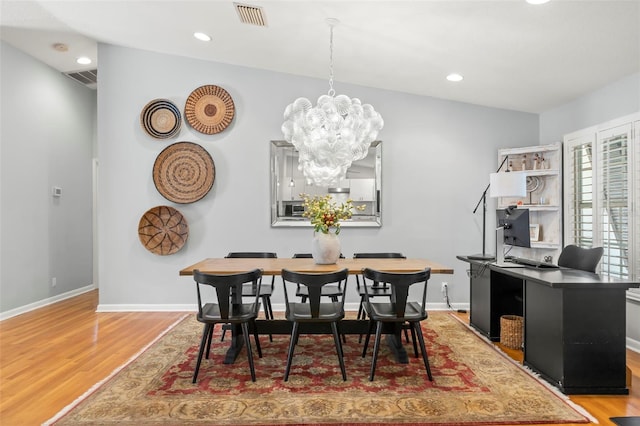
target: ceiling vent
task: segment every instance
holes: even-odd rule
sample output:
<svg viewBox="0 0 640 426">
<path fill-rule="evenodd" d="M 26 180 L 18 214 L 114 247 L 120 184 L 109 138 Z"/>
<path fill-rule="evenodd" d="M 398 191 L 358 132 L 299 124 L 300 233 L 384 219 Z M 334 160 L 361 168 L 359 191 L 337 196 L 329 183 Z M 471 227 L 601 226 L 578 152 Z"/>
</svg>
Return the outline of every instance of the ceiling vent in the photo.
<svg viewBox="0 0 640 426">
<path fill-rule="evenodd" d="M 234 3 L 237 12 L 242 23 L 250 24 L 265 27 L 267 26 L 265 16 L 264 16 L 262 7 L 253 6 L 244 4 Z"/>
<path fill-rule="evenodd" d="M 97 75 L 98 73 L 96 69 L 91 70 L 79 71 L 63 73 L 72 79 L 88 87 L 92 88 L 96 88 L 97 84 Z"/>
</svg>

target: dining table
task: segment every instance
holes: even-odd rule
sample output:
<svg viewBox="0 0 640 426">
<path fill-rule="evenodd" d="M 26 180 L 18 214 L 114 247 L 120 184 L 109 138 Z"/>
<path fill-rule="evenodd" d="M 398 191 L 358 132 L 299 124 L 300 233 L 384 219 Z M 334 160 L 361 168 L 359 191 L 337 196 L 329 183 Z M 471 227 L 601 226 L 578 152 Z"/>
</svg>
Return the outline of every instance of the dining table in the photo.
<svg viewBox="0 0 640 426">
<path fill-rule="evenodd" d="M 403 273 L 415 272 L 430 268 L 432 274 L 453 274 L 453 269 L 438 263 L 426 259 L 416 258 L 342 258 L 333 264 L 318 264 L 311 258 L 206 258 L 198 262 L 179 270 L 179 276 L 192 276 L 195 270 L 205 273 L 214 274 L 230 274 L 246 272 L 257 268 L 262 270 L 263 275 L 272 276 L 279 276 L 282 270 L 286 269 L 297 272 L 312 273 L 329 273 L 347 268 L 350 275 L 360 274 L 365 267 L 386 272 Z M 382 331 L 387 335 L 386 340 L 398 363 L 408 363 L 408 355 L 402 343 L 401 332 L 401 326 L 389 324 Z M 259 319 L 254 323 L 259 335 L 283 334 L 290 335 L 293 325 L 285 319 Z M 340 333 L 344 335 L 354 334 L 359 335 L 366 334 L 369 329 L 369 320 L 349 319 L 340 321 Z M 230 346 L 226 354 L 224 363 L 233 363 L 243 345 L 243 340 L 237 327 L 232 327 L 232 336 Z M 306 328 L 301 330 L 301 334 L 324 334 L 330 331 L 325 324 L 306 324 Z"/>
</svg>

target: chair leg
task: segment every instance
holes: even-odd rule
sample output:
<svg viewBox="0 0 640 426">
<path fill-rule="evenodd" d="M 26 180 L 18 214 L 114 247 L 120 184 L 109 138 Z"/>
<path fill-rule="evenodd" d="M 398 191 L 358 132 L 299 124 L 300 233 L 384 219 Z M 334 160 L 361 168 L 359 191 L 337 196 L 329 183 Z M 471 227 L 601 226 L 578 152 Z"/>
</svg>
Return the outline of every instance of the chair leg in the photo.
<svg viewBox="0 0 640 426">
<path fill-rule="evenodd" d="M 251 346 L 249 334 L 248 323 L 246 322 L 242 322 L 241 325 L 243 333 L 244 341 L 246 348 L 248 356 L 248 360 L 251 374 L 252 381 L 255 382 L 256 378 L 254 365 Z"/>
<path fill-rule="evenodd" d="M 366 314 L 364 310 L 364 296 L 361 296 L 360 304 L 359 305 L 357 318 L 358 320 L 362 319 L 363 321 L 366 317 Z M 359 335 L 358 343 L 362 343 L 362 334 Z"/>
<path fill-rule="evenodd" d="M 220 340 L 222 342 L 224 341 L 225 335 L 227 330 L 223 324 L 222 328 L 222 332 Z"/>
<path fill-rule="evenodd" d="M 338 331 L 337 325 L 334 321 L 331 324 L 335 343 L 343 380 L 343 381 L 347 381 L 343 354 L 342 345 Z"/>
<path fill-rule="evenodd" d="M 299 330 L 298 329 L 299 323 L 294 321 L 291 337 L 288 353 L 284 379 L 285 382 L 288 381 L 288 378 L 292 361 L 292 359 L 296 342 L 297 342 Z"/>
<path fill-rule="evenodd" d="M 205 347 L 206 343 L 208 339 L 210 329 L 214 327 L 210 324 L 205 324 L 203 330 L 200 347 L 199 349 L 199 353 L 194 373 L 192 383 L 196 383 L 198 374 L 200 367 Z"/>
<path fill-rule="evenodd" d="M 369 326 L 368 331 L 366 336 L 362 354 L 363 359 L 366 355 L 370 338 L 371 332 L 373 328 L 374 322 L 375 321 L 371 320 L 369 322 Z"/>
<path fill-rule="evenodd" d="M 417 358 L 418 356 L 418 351 L 416 337 L 416 333 L 414 328 L 409 323 L 411 330 L 412 339 L 414 351 L 414 357 Z M 406 333 L 406 328 L 405 331 Z"/>
<path fill-rule="evenodd" d="M 262 354 L 261 347 L 258 334 L 256 325 L 255 320 L 252 320 L 252 324 L 254 332 L 254 338 L 256 345 L 257 351 L 260 359 L 261 357 L 262 359 Z"/>
<path fill-rule="evenodd" d="M 271 320 L 275 317 L 273 317 L 273 312 L 271 306 L 270 297 L 266 296 L 262 296 L 262 299 L 264 307 L 265 319 L 270 320 Z M 269 339 L 271 343 L 273 340 L 272 336 L 273 335 L 269 334 Z"/>
<path fill-rule="evenodd" d="M 420 344 L 423 359 L 429 380 L 433 382 L 433 380 L 428 359 L 428 357 L 421 328 L 419 322 L 412 322 L 412 326 L 416 333 L 418 337 Z"/>
<path fill-rule="evenodd" d="M 212 346 L 212 337 L 214 328 L 215 327 L 211 326 L 208 335 L 206 346 L 206 353 L 205 358 L 208 359 L 209 359 L 211 344 Z"/>
<path fill-rule="evenodd" d="M 369 380 L 372 381 L 374 380 L 374 377 L 377 360 L 379 349 L 381 337 L 382 329 L 382 322 L 378 321 L 377 323 L 375 340 L 374 345 L 374 349 L 372 362 L 371 367 Z"/>
<path fill-rule="evenodd" d="M 407 328 L 406 329 L 403 325 L 403 329 L 405 338 L 405 342 L 408 343 L 409 343 L 409 338 Z"/>
</svg>

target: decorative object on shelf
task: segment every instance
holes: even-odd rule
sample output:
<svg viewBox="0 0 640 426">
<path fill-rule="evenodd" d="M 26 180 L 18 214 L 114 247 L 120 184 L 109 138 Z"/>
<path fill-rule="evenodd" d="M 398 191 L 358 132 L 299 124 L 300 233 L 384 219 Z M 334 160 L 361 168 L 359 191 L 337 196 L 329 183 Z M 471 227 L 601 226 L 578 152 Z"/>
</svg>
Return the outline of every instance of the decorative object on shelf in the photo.
<svg viewBox="0 0 640 426">
<path fill-rule="evenodd" d="M 532 200 L 532 194 L 537 190 L 542 189 L 543 183 L 542 185 L 542 180 L 537 176 L 527 176 L 526 179 L 526 191 L 529 195 L 529 204 L 532 205 L 534 204 Z"/>
<path fill-rule="evenodd" d="M 183 215 L 173 207 L 167 206 L 156 206 L 144 213 L 139 222 L 138 229 L 138 234 L 140 241 L 145 248 L 151 252 L 158 255 L 170 255 L 179 251 L 184 245 L 188 238 L 189 230 L 187 222 Z"/>
<path fill-rule="evenodd" d="M 315 107 L 307 98 L 299 98 L 286 107 L 284 114 L 285 121 L 282 126 L 282 131 L 286 140 L 294 145 L 299 153 L 299 168 L 303 173 L 308 183 L 313 183 L 319 186 L 330 186 L 345 178 L 347 170 L 352 162 L 366 157 L 370 145 L 376 138 L 384 123 L 380 114 L 369 104 L 362 105 L 360 100 L 356 98 L 351 99 L 345 95 L 335 96 L 333 69 L 333 31 L 338 19 L 328 18 L 327 22 L 330 28 L 330 43 L 329 90 L 327 95 L 320 96 Z"/>
<path fill-rule="evenodd" d="M 540 225 L 538 224 L 530 224 L 530 241 L 535 242 L 539 241 L 540 239 Z"/>
<path fill-rule="evenodd" d="M 527 170 L 527 157 L 525 153 L 522 158 L 521 165 L 521 170 L 523 171 Z"/>
<path fill-rule="evenodd" d="M 201 133 L 206 134 L 214 134 L 219 133 L 226 129 L 234 118 L 235 108 L 233 100 L 227 91 L 221 87 L 214 85 L 204 85 L 194 90 L 187 99 L 185 106 L 185 118 L 192 128 Z"/>
<path fill-rule="evenodd" d="M 170 138 L 177 135 L 181 127 L 182 120 L 180 112 L 176 105 L 168 99 L 156 99 L 149 102 L 142 110 L 140 116 L 141 125 L 145 132 L 151 136 L 158 139 L 163 139 Z"/>
<path fill-rule="evenodd" d="M 352 200 L 348 199 L 345 203 L 338 204 L 334 202 L 331 195 L 312 197 L 306 194 L 301 194 L 304 201 L 304 210 L 302 216 L 310 219 L 311 223 L 314 227 L 314 237 L 312 243 L 312 256 L 316 264 L 333 264 L 337 262 L 341 252 L 341 246 L 340 241 L 337 236 L 340 232 L 340 221 L 352 218 L 352 211 L 354 207 L 358 210 L 364 210 L 365 206 L 354 206 Z"/>
<path fill-rule="evenodd" d="M 212 157 L 204 148 L 197 144 L 189 142 L 178 142 L 167 147 L 157 156 L 153 169 L 153 178 L 155 186 L 162 196 L 170 201 L 183 204 L 190 203 L 200 200 L 210 191 L 215 179 L 215 167 Z"/>
</svg>

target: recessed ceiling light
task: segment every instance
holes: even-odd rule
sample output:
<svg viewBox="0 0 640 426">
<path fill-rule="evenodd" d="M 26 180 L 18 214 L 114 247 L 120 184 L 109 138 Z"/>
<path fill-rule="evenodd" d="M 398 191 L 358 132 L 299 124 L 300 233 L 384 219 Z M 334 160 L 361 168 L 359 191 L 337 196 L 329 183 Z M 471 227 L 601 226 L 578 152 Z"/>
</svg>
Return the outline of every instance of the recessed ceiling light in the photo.
<svg viewBox="0 0 640 426">
<path fill-rule="evenodd" d="M 204 33 L 200 32 L 195 32 L 194 35 L 195 38 L 201 41 L 211 41 L 211 37 L 208 35 Z"/>
<path fill-rule="evenodd" d="M 459 74 L 455 73 L 451 73 L 453 74 L 450 74 L 445 78 L 449 81 L 454 82 L 458 82 L 463 80 L 463 76 Z"/>
<path fill-rule="evenodd" d="M 92 61 L 90 58 L 86 57 L 82 56 L 84 57 L 78 57 L 76 60 L 77 63 L 83 65 L 87 65 L 92 63 Z"/>
<path fill-rule="evenodd" d="M 544 4 L 550 1 L 551 0 L 526 0 L 528 4 L 537 5 Z"/>
</svg>

